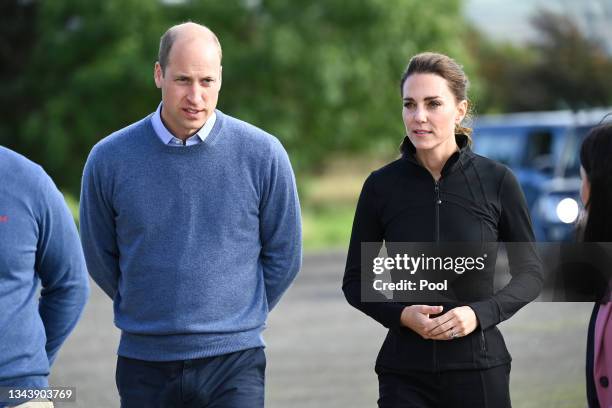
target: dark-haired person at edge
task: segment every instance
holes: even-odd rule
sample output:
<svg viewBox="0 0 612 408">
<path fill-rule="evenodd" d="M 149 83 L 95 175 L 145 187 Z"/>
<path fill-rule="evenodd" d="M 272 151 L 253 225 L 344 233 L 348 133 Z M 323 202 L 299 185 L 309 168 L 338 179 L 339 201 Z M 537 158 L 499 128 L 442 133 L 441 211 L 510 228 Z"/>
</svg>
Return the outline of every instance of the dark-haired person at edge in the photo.
<svg viewBox="0 0 612 408">
<path fill-rule="evenodd" d="M 375 368 L 379 382 L 379 407 L 481 407 L 502 408 L 511 406 L 509 391 L 510 357 L 497 324 L 509 318 L 523 306 L 537 297 L 542 285 L 541 262 L 534 249 L 529 256 L 508 250 L 511 281 L 503 288 L 494 293 L 493 276 L 483 276 L 476 301 L 451 304 L 417 304 L 397 302 L 365 302 L 361 297 L 361 242 L 429 242 L 534 242 L 534 236 L 524 196 L 514 175 L 505 166 L 471 152 L 471 129 L 461 126 L 470 109 L 467 94 L 468 80 L 462 69 L 452 58 L 436 53 L 421 53 L 411 59 L 401 79 L 402 113 L 407 135 L 401 146 L 402 157 L 372 173 L 365 182 L 357 205 L 343 283 L 343 291 L 349 303 L 389 329 L 377 359 Z"/>
<path fill-rule="evenodd" d="M 607 122 L 592 129 L 583 142 L 580 153 L 582 185 L 581 195 L 586 211 L 586 221 L 580 239 L 585 242 L 612 242 L 612 216 L 610 212 L 612 205 L 612 124 Z M 612 407 L 612 385 L 609 378 L 612 372 L 612 305 L 609 301 L 609 296 L 605 296 L 595 304 L 590 323 L 588 333 L 586 375 L 587 379 L 587 395 L 590 408 L 607 408 Z M 603 292 L 609 294 L 608 290 Z"/>
</svg>

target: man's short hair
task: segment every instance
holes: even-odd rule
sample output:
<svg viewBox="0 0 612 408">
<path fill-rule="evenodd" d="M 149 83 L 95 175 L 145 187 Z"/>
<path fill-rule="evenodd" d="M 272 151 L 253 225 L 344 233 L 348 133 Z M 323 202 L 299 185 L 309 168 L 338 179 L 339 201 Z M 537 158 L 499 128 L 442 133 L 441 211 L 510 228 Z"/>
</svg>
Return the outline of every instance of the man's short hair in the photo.
<svg viewBox="0 0 612 408">
<path fill-rule="evenodd" d="M 169 62 L 168 60 L 171 49 L 176 39 L 177 35 L 177 28 L 183 24 L 179 24 L 171 27 L 163 34 L 160 40 L 160 43 L 158 55 L 158 61 L 160 65 L 163 75 L 165 73 L 165 69 Z M 222 58 L 222 51 L 220 43 L 217 37 L 214 32 L 207 27 L 201 24 L 193 23 L 198 25 L 208 31 L 215 42 L 218 48 L 219 55 L 220 61 Z"/>
</svg>

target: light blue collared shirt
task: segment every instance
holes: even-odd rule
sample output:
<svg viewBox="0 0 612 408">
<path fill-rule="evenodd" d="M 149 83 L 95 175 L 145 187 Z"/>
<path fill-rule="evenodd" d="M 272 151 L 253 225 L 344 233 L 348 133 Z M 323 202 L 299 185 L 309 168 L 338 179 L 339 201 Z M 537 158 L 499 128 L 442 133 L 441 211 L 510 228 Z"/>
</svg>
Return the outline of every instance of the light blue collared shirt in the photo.
<svg viewBox="0 0 612 408">
<path fill-rule="evenodd" d="M 199 130 L 192 136 L 186 139 L 185 143 L 180 139 L 174 136 L 166 127 L 162 122 L 161 115 L 162 103 L 160 103 L 156 111 L 152 117 L 152 124 L 155 132 L 163 143 L 167 145 L 178 147 L 195 145 L 203 142 L 210 133 L 216 121 L 216 113 L 214 112 L 208 119 L 202 128 Z"/>
</svg>

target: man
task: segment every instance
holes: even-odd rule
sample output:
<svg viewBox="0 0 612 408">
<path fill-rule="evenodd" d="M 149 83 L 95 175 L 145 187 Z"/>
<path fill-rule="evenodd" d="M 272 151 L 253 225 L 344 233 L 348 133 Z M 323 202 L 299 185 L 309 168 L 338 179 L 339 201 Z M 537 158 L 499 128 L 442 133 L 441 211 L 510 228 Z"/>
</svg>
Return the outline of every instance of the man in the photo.
<svg viewBox="0 0 612 408">
<path fill-rule="evenodd" d="M 90 275 L 114 301 L 115 323 L 122 331 L 119 347 L 116 380 L 123 407 L 254 407 L 263 406 L 265 359 L 261 335 L 268 311 L 274 307 L 301 267 L 301 230 L 299 205 L 293 173 L 286 153 L 276 138 L 248 124 L 233 118 L 215 109 L 221 84 L 221 50 L 217 37 L 207 28 L 191 22 L 171 27 L 161 38 L 159 56 L 154 68 L 155 83 L 162 93 L 162 101 L 156 112 L 102 140 L 93 148 L 85 166 L 81 202 L 81 222 L 82 240 Z"/>
<path fill-rule="evenodd" d="M 17 405 L 24 400 L 10 398 L 24 395 L 15 390 L 25 390 L 26 400 L 29 390 L 43 389 L 48 386 L 48 374 L 60 347 L 76 324 L 86 302 L 89 293 L 88 278 L 82 251 L 74 221 L 61 194 L 41 167 L 12 151 L 0 146 L 0 387 L 5 387 L 0 394 L 0 407 Z M 50 402 L 30 402 L 22 406 L 53 407 Z M 39 282 L 43 285 L 39 295 L 38 288 Z"/>
</svg>

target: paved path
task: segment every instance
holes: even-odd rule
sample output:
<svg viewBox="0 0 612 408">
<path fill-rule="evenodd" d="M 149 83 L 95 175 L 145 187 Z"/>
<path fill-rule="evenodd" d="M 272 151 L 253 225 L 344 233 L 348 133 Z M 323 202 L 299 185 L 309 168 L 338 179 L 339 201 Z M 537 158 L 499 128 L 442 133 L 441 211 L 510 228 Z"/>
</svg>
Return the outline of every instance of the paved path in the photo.
<svg viewBox="0 0 612 408">
<path fill-rule="evenodd" d="M 330 253 L 305 256 L 303 269 L 295 283 L 270 316 L 265 334 L 268 359 L 266 399 L 267 407 L 276 408 L 375 407 L 377 395 L 377 384 L 372 365 L 386 331 L 382 326 L 348 306 L 340 291 L 344 262 L 344 253 Z M 591 304 L 534 303 L 523 309 L 509 321 L 500 326 L 514 360 L 511 377 L 512 398 L 514 408 L 577 408 L 585 406 L 583 371 L 586 330 Z M 115 353 L 119 335 L 112 323 L 112 306 L 110 300 L 92 283 L 92 295 L 82 320 L 63 348 L 54 366 L 51 383 L 58 386 L 76 386 L 77 403 L 55 404 L 59 407 L 118 407 L 118 401 L 114 381 Z"/>
</svg>

